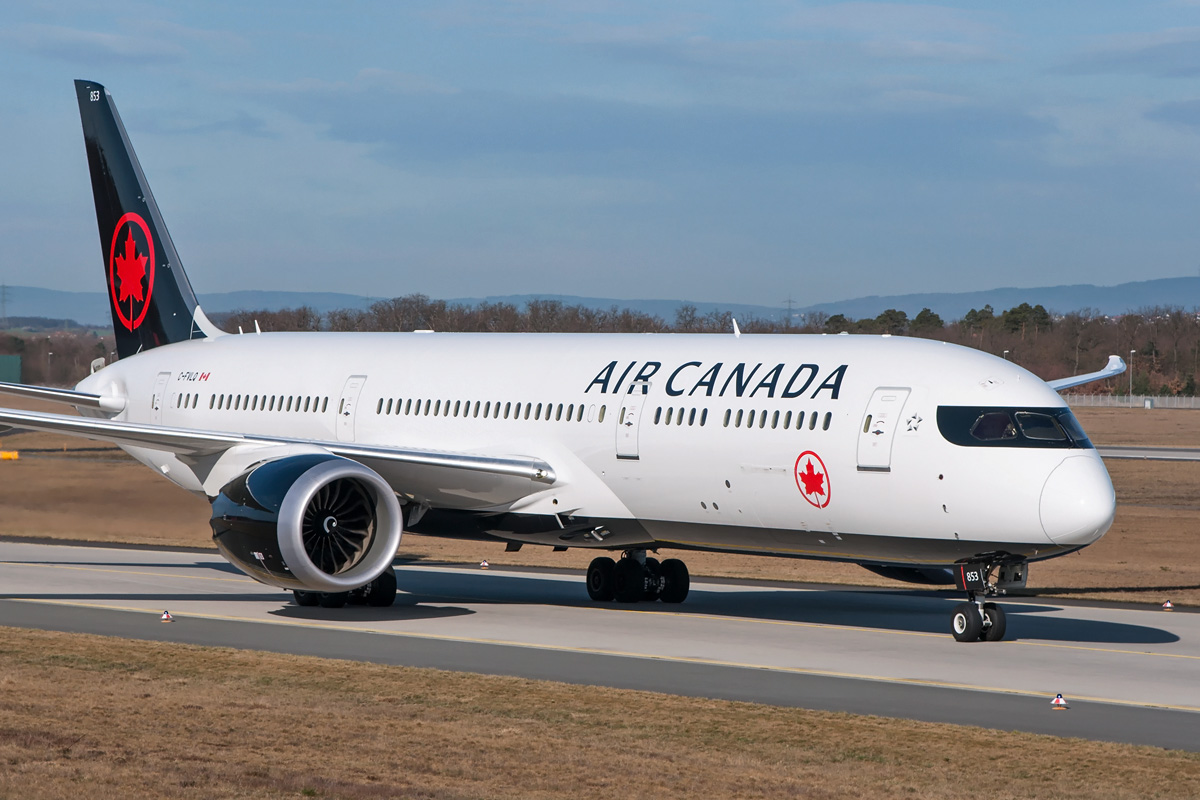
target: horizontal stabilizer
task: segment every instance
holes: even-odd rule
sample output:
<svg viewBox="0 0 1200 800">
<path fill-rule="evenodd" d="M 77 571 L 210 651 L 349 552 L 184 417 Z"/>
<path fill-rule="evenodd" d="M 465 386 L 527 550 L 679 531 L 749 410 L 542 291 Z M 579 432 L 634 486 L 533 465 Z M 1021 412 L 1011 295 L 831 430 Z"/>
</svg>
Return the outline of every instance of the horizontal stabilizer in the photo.
<svg viewBox="0 0 1200 800">
<path fill-rule="evenodd" d="M 1126 364 L 1120 356 L 1111 355 L 1105 367 L 1098 371 L 1076 376 L 1046 382 L 1051 388 L 1057 391 L 1088 383 L 1113 377 L 1126 372 Z"/>
</svg>

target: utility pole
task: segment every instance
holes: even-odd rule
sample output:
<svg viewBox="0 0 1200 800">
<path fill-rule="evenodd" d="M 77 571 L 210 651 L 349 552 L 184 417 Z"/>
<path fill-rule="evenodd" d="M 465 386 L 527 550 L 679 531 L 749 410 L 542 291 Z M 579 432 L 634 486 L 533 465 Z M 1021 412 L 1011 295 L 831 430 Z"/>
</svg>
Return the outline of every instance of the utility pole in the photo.
<svg viewBox="0 0 1200 800">
<path fill-rule="evenodd" d="M 785 330 L 790 328 L 793 312 L 794 302 L 790 294 L 786 300 L 787 315 L 785 319 Z"/>
</svg>

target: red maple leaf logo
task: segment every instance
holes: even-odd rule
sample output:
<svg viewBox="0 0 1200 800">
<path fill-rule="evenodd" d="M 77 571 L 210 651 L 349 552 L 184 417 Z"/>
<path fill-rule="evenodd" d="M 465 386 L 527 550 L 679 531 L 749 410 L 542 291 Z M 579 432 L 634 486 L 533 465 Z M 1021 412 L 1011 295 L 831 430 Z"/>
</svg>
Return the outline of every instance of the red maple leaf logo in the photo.
<svg viewBox="0 0 1200 800">
<path fill-rule="evenodd" d="M 137 254 L 132 231 L 128 231 L 125 243 L 125 252 L 116 256 L 114 260 L 117 274 L 120 281 L 120 291 L 119 302 L 123 302 L 131 296 L 140 302 L 144 300 L 142 282 L 146 275 L 145 268 L 147 257 Z"/>
<path fill-rule="evenodd" d="M 811 494 L 824 495 L 825 493 L 823 486 L 824 482 L 824 474 L 814 471 L 812 459 L 807 462 L 805 471 L 797 473 L 803 484 L 803 489 L 806 494 Z"/>
</svg>

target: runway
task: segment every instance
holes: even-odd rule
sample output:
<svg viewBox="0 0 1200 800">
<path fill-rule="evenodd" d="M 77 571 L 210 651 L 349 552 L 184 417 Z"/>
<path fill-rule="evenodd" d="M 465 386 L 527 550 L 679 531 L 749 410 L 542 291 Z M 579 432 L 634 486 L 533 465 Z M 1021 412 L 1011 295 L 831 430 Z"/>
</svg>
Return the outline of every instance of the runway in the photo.
<svg viewBox="0 0 1200 800">
<path fill-rule="evenodd" d="M 957 644 L 948 633 L 950 608 L 959 600 L 954 594 L 696 581 L 686 604 L 594 605 L 587 600 L 581 575 L 398 565 L 401 594 L 393 608 L 300 609 L 287 593 L 257 584 L 211 553 L 0 542 L 0 624 L 441 668 L 1001 728 L 1200 751 L 1200 614 L 1036 599 L 1007 600 L 1009 639 L 1001 643 Z M 1059 691 L 1070 701 L 1070 711 L 1051 711 L 1050 700 Z M 169 625 L 158 620 L 165 609 L 177 620 Z"/>
</svg>

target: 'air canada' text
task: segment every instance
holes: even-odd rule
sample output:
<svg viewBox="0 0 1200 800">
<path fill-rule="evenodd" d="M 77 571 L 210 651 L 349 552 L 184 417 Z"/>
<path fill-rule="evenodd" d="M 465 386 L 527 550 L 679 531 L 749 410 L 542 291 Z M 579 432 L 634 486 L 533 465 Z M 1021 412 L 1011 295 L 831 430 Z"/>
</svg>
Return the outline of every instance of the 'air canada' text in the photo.
<svg viewBox="0 0 1200 800">
<path fill-rule="evenodd" d="M 768 367 L 762 363 L 750 365 L 743 362 L 727 366 L 721 361 L 706 367 L 703 362 L 689 361 L 673 369 L 665 381 L 665 394 L 674 397 L 701 394 L 708 397 L 717 396 L 755 397 L 760 391 L 768 398 L 780 397 L 787 399 L 802 397 L 816 383 L 815 388 L 809 397 L 814 398 L 826 390 L 830 399 L 838 399 L 842 381 L 848 365 L 844 364 L 833 369 L 817 384 L 821 371 L 818 365 L 805 363 L 795 367 L 782 363 Z M 622 368 L 618 361 L 612 361 L 600 371 L 587 387 L 585 393 L 596 387 L 600 393 L 616 394 L 640 382 L 648 382 L 662 370 L 661 362 L 649 361 L 640 363 L 635 360 Z"/>
</svg>

